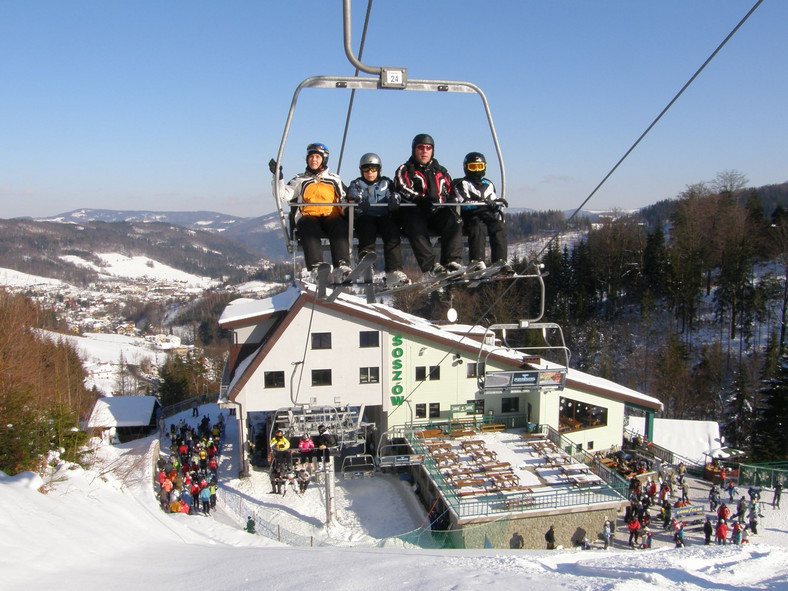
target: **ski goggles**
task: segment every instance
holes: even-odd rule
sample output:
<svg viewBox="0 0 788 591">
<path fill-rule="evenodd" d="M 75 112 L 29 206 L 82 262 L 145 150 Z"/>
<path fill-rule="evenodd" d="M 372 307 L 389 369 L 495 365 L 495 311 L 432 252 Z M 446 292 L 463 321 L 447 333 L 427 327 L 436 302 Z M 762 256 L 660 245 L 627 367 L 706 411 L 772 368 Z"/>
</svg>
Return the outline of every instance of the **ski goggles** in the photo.
<svg viewBox="0 0 788 591">
<path fill-rule="evenodd" d="M 425 151 L 432 151 L 434 147 L 432 145 L 426 144 L 417 144 L 415 147 L 416 150 Z"/>
<path fill-rule="evenodd" d="M 320 143 L 315 143 L 307 145 L 307 154 L 314 153 L 318 153 L 322 155 L 327 155 L 330 153 L 328 148 L 324 144 Z"/>
<path fill-rule="evenodd" d="M 375 171 L 380 171 L 380 166 L 376 164 L 367 164 L 360 167 L 360 168 L 362 172 Z"/>
<path fill-rule="evenodd" d="M 480 172 L 486 170 L 486 163 L 482 162 L 469 162 L 466 166 L 466 170 L 473 172 Z"/>
</svg>

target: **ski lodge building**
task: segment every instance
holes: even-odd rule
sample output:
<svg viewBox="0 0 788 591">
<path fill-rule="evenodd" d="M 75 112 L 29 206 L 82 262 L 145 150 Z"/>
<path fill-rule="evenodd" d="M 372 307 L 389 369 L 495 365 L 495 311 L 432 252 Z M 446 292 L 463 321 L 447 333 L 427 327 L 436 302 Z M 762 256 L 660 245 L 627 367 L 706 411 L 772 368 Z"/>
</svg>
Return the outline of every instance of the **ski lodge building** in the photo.
<svg viewBox="0 0 788 591">
<path fill-rule="evenodd" d="M 239 421 L 242 456 L 242 473 L 246 471 L 256 443 L 267 446 L 272 429 L 281 428 L 291 437 L 316 433 L 318 423 L 328 422 L 327 408 L 341 418 L 331 426 L 336 430 L 346 428 L 366 444 L 365 451 L 380 443 L 381 463 L 385 434 L 410 432 L 420 436 L 440 429 L 448 437 L 470 427 L 468 432 L 553 430 L 554 437 L 574 452 L 594 453 L 622 445 L 626 408 L 644 412 L 647 432 L 662 404 L 659 400 L 614 383 L 505 346 L 488 328 L 454 324 L 437 324 L 382 304 L 369 304 L 357 297 L 344 294 L 332 302 L 316 297 L 315 286 L 296 284 L 279 294 L 263 299 L 236 299 L 227 306 L 218 323 L 234 335 L 223 377 L 219 405 L 235 409 Z M 620 503 L 621 497 L 603 495 L 604 511 Z M 457 514 L 453 528 L 463 524 L 463 516 Z M 479 516 L 467 515 L 464 523 L 474 522 Z M 601 527 L 605 517 L 595 516 Z M 554 512 L 544 519 L 555 519 Z"/>
</svg>

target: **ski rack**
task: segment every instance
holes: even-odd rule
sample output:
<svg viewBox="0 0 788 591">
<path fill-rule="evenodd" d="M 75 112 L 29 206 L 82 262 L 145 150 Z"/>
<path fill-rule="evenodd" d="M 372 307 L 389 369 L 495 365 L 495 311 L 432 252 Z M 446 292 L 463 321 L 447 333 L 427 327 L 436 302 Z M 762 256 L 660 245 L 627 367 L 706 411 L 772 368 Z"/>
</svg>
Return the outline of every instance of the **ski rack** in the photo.
<svg viewBox="0 0 788 591">
<path fill-rule="evenodd" d="M 300 83 L 294 93 L 276 159 L 276 171 L 281 166 L 283 154 L 299 95 L 305 88 L 318 89 L 359 90 L 396 90 L 449 93 L 477 94 L 482 101 L 488 122 L 499 163 L 501 176 L 500 189 L 501 199 L 505 199 L 506 178 L 504 164 L 499 143 L 486 96 L 479 87 L 470 82 L 426 79 L 407 79 L 407 68 L 375 67 L 362 64 L 352 51 L 351 34 L 350 0 L 343 0 L 343 20 L 345 53 L 351 64 L 359 71 L 374 75 L 376 77 L 317 76 L 309 77 Z M 296 246 L 288 231 L 289 210 L 286 214 L 281 202 L 279 183 L 274 183 L 274 195 L 280 222 L 289 254 L 295 254 Z M 349 205 L 349 224 L 352 232 L 354 205 Z M 346 207 L 348 204 L 333 204 Z"/>
</svg>

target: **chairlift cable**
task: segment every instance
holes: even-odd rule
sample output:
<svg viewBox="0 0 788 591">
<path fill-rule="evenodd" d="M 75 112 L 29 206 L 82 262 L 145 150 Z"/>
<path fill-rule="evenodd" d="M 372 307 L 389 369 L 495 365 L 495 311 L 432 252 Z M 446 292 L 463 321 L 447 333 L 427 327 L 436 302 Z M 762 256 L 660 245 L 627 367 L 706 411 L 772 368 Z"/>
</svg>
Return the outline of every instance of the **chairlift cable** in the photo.
<svg viewBox="0 0 788 591">
<path fill-rule="evenodd" d="M 340 174 L 349 126 L 354 100 L 356 90 L 352 89 L 351 91 L 342 139 L 337 167 L 337 174 Z M 372 7 L 373 0 L 369 0 L 363 29 L 360 44 L 358 55 L 359 60 L 361 59 L 365 44 L 365 40 Z M 355 68 L 354 76 L 358 78 L 359 72 L 359 67 Z"/>
<path fill-rule="evenodd" d="M 311 332 L 311 328 L 315 311 L 315 307 L 317 300 L 317 290 L 310 307 L 310 313 L 309 322 L 306 331 L 306 337 L 304 340 L 304 347 L 301 360 L 300 362 L 294 362 L 300 365 L 299 375 L 297 385 L 294 393 L 291 392 L 290 398 L 293 406 L 297 405 L 298 394 L 300 393 L 301 384 L 304 370 L 305 364 Z"/>
<path fill-rule="evenodd" d="M 757 0 L 755 4 L 730 32 L 663 109 L 658 115 L 618 161 L 564 223 L 561 227 L 532 259 L 525 268 L 534 263 L 568 226 L 570 222 L 574 219 L 596 193 L 607 181 L 624 161 L 634 150 L 645 137 L 656 125 L 659 121 L 720 51 L 761 4 L 764 0 Z"/>
<path fill-rule="evenodd" d="M 565 231 L 569 224 L 578 214 L 652 129 L 667 112 L 684 92 L 688 88 L 762 3 L 764 0 L 757 0 L 753 6 L 736 25 L 696 71 L 639 137 L 570 216 L 545 244 L 540 251 L 529 260 L 522 269 L 525 270 L 536 264 L 539 258 L 554 241 Z M 507 287 L 503 290 L 471 326 L 478 325 L 507 294 L 513 289 L 519 278 L 514 278 Z M 439 367 L 449 356 L 454 354 L 455 348 L 448 350 L 438 363 Z M 420 382 L 405 396 L 403 403 L 409 399 L 422 383 Z M 461 338 L 461 340 L 469 336 L 472 329 L 469 329 Z M 400 406 L 396 406 L 389 414 L 393 414 Z"/>
</svg>

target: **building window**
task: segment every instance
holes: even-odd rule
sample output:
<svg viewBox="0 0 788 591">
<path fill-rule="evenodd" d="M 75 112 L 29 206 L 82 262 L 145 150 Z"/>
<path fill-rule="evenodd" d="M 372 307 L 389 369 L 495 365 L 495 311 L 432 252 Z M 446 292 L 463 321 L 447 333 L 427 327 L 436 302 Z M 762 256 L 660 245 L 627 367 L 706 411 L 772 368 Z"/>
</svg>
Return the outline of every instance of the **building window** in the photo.
<svg viewBox="0 0 788 591">
<path fill-rule="evenodd" d="M 475 378 L 480 376 L 484 374 L 485 365 L 483 361 L 479 363 L 468 363 L 466 366 L 466 378 Z"/>
<path fill-rule="evenodd" d="M 362 383 L 379 383 L 379 367 L 360 367 L 359 382 Z"/>
<path fill-rule="evenodd" d="M 359 348 L 372 348 L 379 347 L 379 331 L 361 331 L 359 334 Z"/>
<path fill-rule="evenodd" d="M 312 386 L 330 386 L 332 383 L 332 369 L 313 369 L 312 372 Z"/>
<path fill-rule="evenodd" d="M 591 428 L 602 427 L 607 425 L 607 408 L 597 406 L 565 397 L 559 398 L 559 432 L 568 432 Z"/>
<path fill-rule="evenodd" d="M 594 442 L 592 441 L 588 441 L 587 444 L 587 450 L 590 451 L 594 449 Z"/>
<path fill-rule="evenodd" d="M 507 397 L 501 399 L 501 412 L 504 413 L 519 412 L 519 397 Z"/>
<path fill-rule="evenodd" d="M 474 400 L 468 400 L 467 403 L 475 405 L 475 410 L 473 414 L 484 415 L 484 399 L 476 399 Z"/>
<path fill-rule="evenodd" d="M 265 371 L 264 374 L 264 388 L 285 388 L 285 380 L 284 371 Z"/>
<path fill-rule="evenodd" d="M 440 403 L 429 403 L 429 418 L 440 418 Z"/>
<path fill-rule="evenodd" d="M 332 349 L 331 337 L 331 333 L 312 333 L 311 337 L 312 343 L 312 349 Z"/>
<path fill-rule="evenodd" d="M 440 366 L 429 366 L 429 377 L 428 379 L 427 369 L 425 366 L 417 366 L 415 369 L 415 381 L 426 381 L 427 379 L 432 380 L 430 381 L 440 380 Z"/>
<path fill-rule="evenodd" d="M 416 418 L 426 418 L 426 404 L 424 403 L 417 403 L 415 406 L 415 414 Z"/>
</svg>

